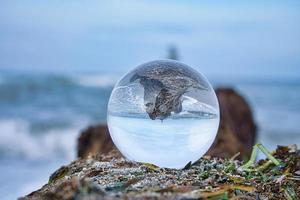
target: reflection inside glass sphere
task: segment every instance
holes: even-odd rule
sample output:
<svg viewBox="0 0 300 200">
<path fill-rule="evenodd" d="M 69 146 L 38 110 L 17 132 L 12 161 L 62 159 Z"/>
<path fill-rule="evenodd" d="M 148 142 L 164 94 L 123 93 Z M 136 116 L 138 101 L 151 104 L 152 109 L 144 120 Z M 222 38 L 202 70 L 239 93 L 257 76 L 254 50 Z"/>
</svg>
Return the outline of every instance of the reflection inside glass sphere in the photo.
<svg viewBox="0 0 300 200">
<path fill-rule="evenodd" d="M 194 162 L 202 156 L 208 149 L 212 143 L 216 135 L 219 123 L 219 108 L 217 99 L 213 89 L 205 77 L 195 70 L 184 64 L 176 61 L 168 60 L 159 60 L 146 63 L 139 66 L 127 74 L 115 85 L 110 98 L 108 106 L 108 124 L 110 133 L 115 144 L 124 156 L 132 160 L 152 163 L 164 167 L 173 167 L 178 168 L 182 167 L 190 161 Z"/>
</svg>

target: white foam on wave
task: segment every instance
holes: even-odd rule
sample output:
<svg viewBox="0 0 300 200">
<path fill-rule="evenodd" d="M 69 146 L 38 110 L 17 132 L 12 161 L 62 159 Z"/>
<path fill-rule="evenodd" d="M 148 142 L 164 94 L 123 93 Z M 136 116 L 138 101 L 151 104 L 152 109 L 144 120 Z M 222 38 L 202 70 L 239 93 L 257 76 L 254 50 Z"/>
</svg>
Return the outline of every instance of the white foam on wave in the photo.
<svg viewBox="0 0 300 200">
<path fill-rule="evenodd" d="M 82 86 L 89 87 L 105 87 L 112 86 L 117 82 L 120 77 L 121 76 L 115 75 L 86 75 L 78 77 L 77 78 L 78 83 Z"/>
<path fill-rule="evenodd" d="M 109 104 L 110 112 L 113 112 L 112 113 L 121 111 L 124 113 L 143 113 L 145 112 L 144 101 L 143 93 L 144 93 L 143 89 L 140 85 L 140 84 L 135 83 L 130 85 L 122 86 L 115 87 L 111 95 L 111 99 Z"/>
<path fill-rule="evenodd" d="M 214 107 L 203 102 L 200 102 L 194 98 L 188 96 L 184 96 L 183 99 L 184 99 L 182 103 L 183 109 L 189 111 L 199 111 L 211 113 L 219 113 L 218 108 L 214 108 Z"/>
<path fill-rule="evenodd" d="M 39 135 L 35 134 L 31 134 L 29 131 L 29 122 L 20 119 L 14 120 L 10 119 L 8 120 L 0 120 L 0 127 L 1 131 L 0 136 L 0 151 L 5 154 L 9 156 L 21 156 L 30 159 L 57 159 L 57 157 L 62 157 L 65 159 L 70 160 L 75 158 L 75 150 L 76 140 L 80 131 L 86 123 L 79 123 L 83 125 L 78 125 L 71 127 L 67 129 L 55 130 L 51 130 Z"/>
</svg>

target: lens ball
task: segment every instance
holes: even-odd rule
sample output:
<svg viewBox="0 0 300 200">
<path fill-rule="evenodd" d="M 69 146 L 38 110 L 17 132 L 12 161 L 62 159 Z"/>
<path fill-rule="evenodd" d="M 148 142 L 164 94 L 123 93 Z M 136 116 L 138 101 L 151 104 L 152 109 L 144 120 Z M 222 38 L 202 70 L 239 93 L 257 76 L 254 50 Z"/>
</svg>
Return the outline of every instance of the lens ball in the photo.
<svg viewBox="0 0 300 200">
<path fill-rule="evenodd" d="M 111 94 L 108 106 L 108 118 L 107 120 L 110 133 L 114 143 L 123 155 L 127 158 L 131 160 L 142 162 L 152 163 L 161 167 L 180 168 L 184 167 L 190 161 L 194 162 L 205 154 L 215 139 L 219 124 L 219 107 L 216 95 L 212 87 L 206 78 L 196 70 L 180 62 L 171 60 L 157 60 L 140 65 L 122 77 L 115 86 Z"/>
</svg>

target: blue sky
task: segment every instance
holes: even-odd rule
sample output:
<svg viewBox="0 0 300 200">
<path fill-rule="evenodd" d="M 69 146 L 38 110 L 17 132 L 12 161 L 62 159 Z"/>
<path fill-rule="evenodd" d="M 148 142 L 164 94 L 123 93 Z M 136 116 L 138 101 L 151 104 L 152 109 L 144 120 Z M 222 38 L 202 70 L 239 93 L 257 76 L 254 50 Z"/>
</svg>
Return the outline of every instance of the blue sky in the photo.
<svg viewBox="0 0 300 200">
<path fill-rule="evenodd" d="M 102 1 L 96 0 L 85 1 L 81 0 L 53 0 L 49 1 L 19 0 L 0 0 L 0 69 L 27 71 L 54 71 L 79 72 L 83 71 L 96 72 L 123 72 L 141 63 L 151 60 L 165 57 L 167 46 L 174 43 L 177 47 L 182 61 L 198 69 L 205 74 L 221 76 L 300 77 L 300 1 L 275 1 L 221 1 L 197 1 L 121 0 L 117 1 L 113 0 Z"/>
</svg>

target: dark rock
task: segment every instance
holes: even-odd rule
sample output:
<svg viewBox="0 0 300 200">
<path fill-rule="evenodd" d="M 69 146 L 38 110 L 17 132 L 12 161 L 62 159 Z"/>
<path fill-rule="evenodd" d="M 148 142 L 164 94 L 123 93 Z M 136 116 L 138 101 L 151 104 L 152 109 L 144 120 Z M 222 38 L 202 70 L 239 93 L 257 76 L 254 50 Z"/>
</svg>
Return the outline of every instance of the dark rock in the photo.
<svg viewBox="0 0 300 200">
<path fill-rule="evenodd" d="M 256 136 L 256 126 L 254 122 L 253 115 L 250 107 L 246 100 L 234 90 L 230 88 L 220 88 L 215 91 L 219 101 L 221 117 L 220 124 L 217 136 L 212 146 L 207 153 L 209 155 L 221 157 L 229 157 L 233 156 L 237 153 L 240 152 L 239 158 L 249 158 L 251 153 L 252 148 L 255 142 Z"/>
<path fill-rule="evenodd" d="M 256 135 L 256 126 L 253 119 L 251 108 L 244 98 L 231 88 L 220 88 L 215 91 L 219 100 L 221 117 L 220 125 L 217 136 L 212 146 L 207 153 L 207 155 L 211 155 L 219 157 L 230 157 L 240 152 L 239 158 L 246 158 L 250 157 L 253 144 L 254 146 Z M 78 156 L 84 158 L 88 157 L 88 155 L 94 155 L 98 153 L 106 153 L 115 148 L 106 125 L 91 126 L 87 130 L 83 131 L 78 141 Z"/>
<path fill-rule="evenodd" d="M 112 150 L 114 147 L 114 145 L 110 136 L 108 129 L 106 125 L 98 125 L 96 126 L 92 126 L 87 129 L 83 131 L 78 139 L 77 149 L 77 153 L 78 157 L 85 158 L 86 158 L 90 155 L 94 155 L 98 153 L 102 153 L 105 154 Z"/>
</svg>

